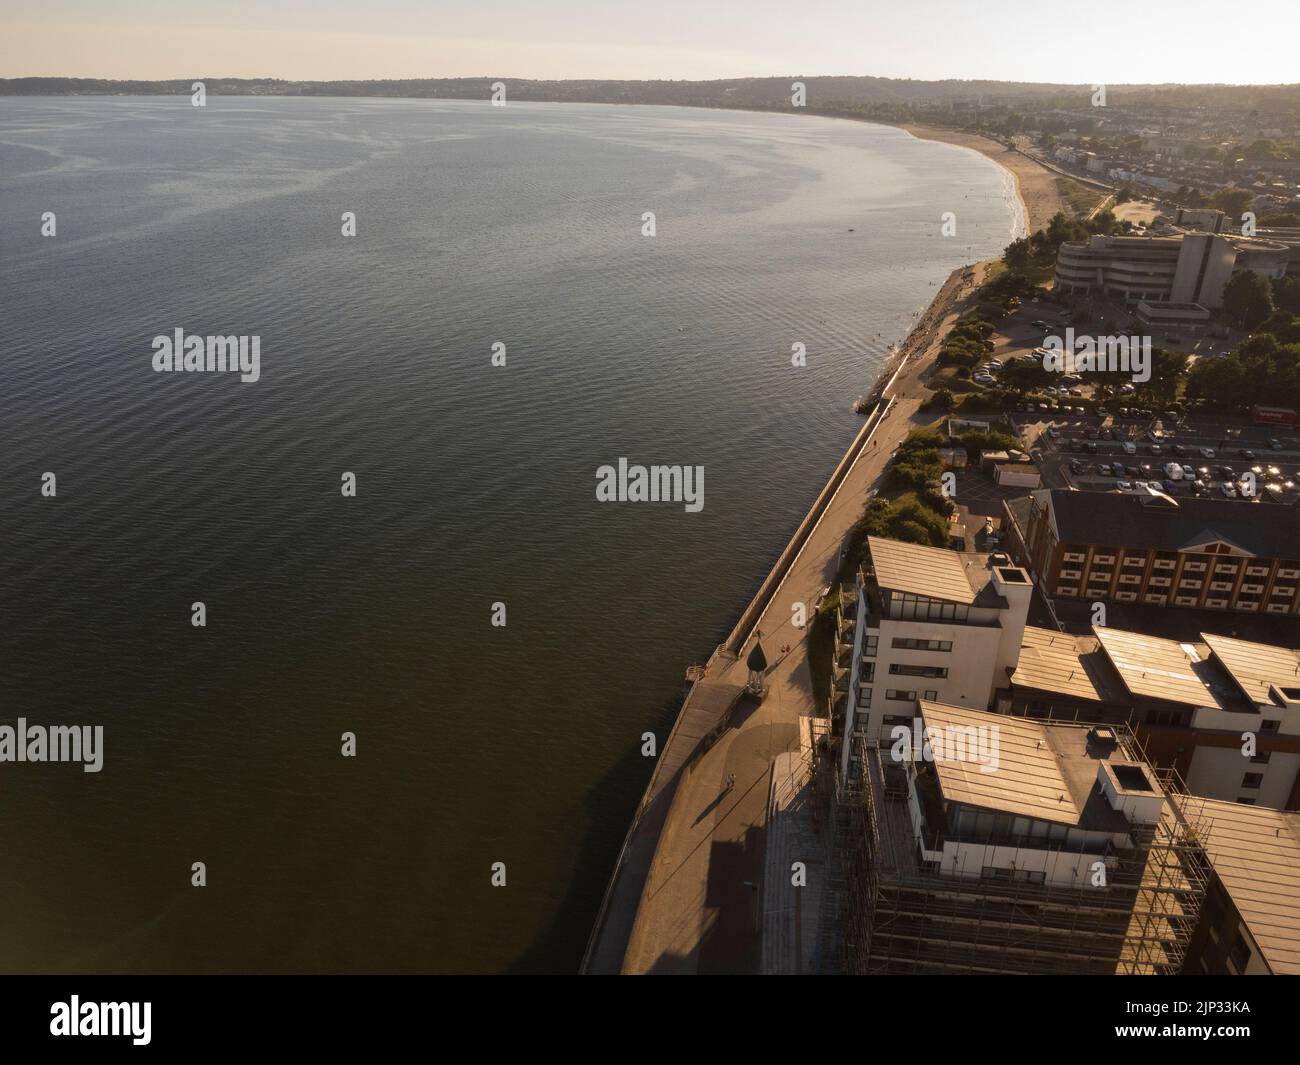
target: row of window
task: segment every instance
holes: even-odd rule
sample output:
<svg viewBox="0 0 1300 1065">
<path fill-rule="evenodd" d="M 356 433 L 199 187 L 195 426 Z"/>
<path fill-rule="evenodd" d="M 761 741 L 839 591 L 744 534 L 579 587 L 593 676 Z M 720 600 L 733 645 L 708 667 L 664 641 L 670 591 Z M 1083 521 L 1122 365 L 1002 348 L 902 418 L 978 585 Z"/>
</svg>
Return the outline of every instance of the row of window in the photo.
<svg viewBox="0 0 1300 1065">
<path fill-rule="evenodd" d="M 892 647 L 896 649 L 921 650 L 928 651 L 951 652 L 953 645 L 951 641 L 908 638 L 896 638 L 892 639 Z"/>
<path fill-rule="evenodd" d="M 969 606 L 935 599 L 910 593 L 889 592 L 889 617 L 897 619 L 965 621 L 969 619 Z"/>
<path fill-rule="evenodd" d="M 890 700 L 901 701 L 916 701 L 918 693 L 914 690 L 905 690 L 887 689 L 886 698 Z M 938 700 L 938 693 L 934 690 L 926 690 L 923 695 L 924 700 Z"/>
<path fill-rule="evenodd" d="M 889 670 L 890 674 L 895 675 L 922 677 L 936 679 L 944 679 L 948 677 L 949 671 L 946 667 L 906 664 L 895 664 L 890 665 Z"/>
</svg>

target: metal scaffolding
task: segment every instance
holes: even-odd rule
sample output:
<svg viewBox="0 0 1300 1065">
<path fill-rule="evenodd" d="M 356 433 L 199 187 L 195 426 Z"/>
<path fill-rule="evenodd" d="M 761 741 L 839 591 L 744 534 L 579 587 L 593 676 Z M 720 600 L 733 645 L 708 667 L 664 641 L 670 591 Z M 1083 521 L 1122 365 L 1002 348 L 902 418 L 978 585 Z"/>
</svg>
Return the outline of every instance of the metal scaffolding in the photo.
<svg viewBox="0 0 1300 1065">
<path fill-rule="evenodd" d="M 860 974 L 910 973 L 1063 974 L 1170 974 L 1178 972 L 1198 919 L 1208 877 L 1201 826 L 1189 821 L 1180 803 L 1165 801 L 1165 814 L 1156 825 L 1133 828 L 1131 848 L 1113 848 L 1106 856 L 1106 885 L 1033 883 L 1029 879 L 945 876 L 924 860 L 908 809 L 908 779 L 900 766 L 881 757 L 881 747 L 858 737 L 848 779 L 839 774 L 832 742 L 814 749 L 816 775 L 822 778 L 819 793 L 828 804 L 824 822 L 831 834 L 827 892 L 819 938 L 821 971 Z M 1172 771 L 1153 771 L 1168 797 L 1184 791 Z M 1126 731 L 1120 743 L 1133 756 L 1141 749 Z"/>
</svg>

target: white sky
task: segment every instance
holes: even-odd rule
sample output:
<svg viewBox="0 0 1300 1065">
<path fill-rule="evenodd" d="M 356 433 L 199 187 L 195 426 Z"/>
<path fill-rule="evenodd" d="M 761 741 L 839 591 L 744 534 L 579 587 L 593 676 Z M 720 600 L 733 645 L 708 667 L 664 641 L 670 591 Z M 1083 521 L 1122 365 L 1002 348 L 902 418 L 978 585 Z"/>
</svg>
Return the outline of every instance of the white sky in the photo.
<svg viewBox="0 0 1300 1065">
<path fill-rule="evenodd" d="M 967 78 L 1094 84 L 1173 82 L 1279 83 L 1300 81 L 1300 1 L 1256 0 L 1236 8 L 1219 0 L 1092 0 L 1067 4 L 1054 0 L 467 0 L 0 0 L 0 77 L 47 75 L 145 79 L 228 76 L 316 79 L 482 76 L 529 78 L 709 78 L 770 75 L 861 74 L 924 79 Z"/>
</svg>

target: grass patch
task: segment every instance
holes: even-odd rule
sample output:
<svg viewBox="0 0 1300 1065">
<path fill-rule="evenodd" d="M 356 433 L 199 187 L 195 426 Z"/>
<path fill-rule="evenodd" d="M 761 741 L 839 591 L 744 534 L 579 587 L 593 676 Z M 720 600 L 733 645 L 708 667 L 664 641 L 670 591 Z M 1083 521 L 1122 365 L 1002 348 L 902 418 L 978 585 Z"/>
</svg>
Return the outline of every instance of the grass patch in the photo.
<svg viewBox="0 0 1300 1065">
<path fill-rule="evenodd" d="M 1107 194 L 1084 185 L 1069 178 L 1056 177 L 1057 190 L 1065 200 L 1076 217 L 1084 217 L 1107 198 Z"/>
<path fill-rule="evenodd" d="M 834 607 L 839 603 L 839 591 L 837 587 L 812 619 L 807 638 L 807 650 L 814 702 L 820 714 L 828 704 L 831 692 L 835 637 Z"/>
</svg>

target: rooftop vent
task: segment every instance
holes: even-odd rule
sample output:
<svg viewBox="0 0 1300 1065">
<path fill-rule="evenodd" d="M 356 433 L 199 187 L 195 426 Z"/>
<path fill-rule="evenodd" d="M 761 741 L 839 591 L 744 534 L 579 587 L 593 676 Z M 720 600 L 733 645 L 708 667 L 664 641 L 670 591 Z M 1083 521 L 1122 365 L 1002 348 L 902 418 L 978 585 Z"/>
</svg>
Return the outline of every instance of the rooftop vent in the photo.
<svg viewBox="0 0 1300 1065">
<path fill-rule="evenodd" d="M 1095 726 L 1089 730 L 1088 737 L 1090 746 L 1095 746 L 1106 751 L 1112 751 L 1118 747 L 1118 738 L 1114 728 Z"/>
<path fill-rule="evenodd" d="M 1151 792 L 1152 789 L 1146 775 L 1140 766 L 1119 763 L 1112 763 L 1112 769 L 1118 782 L 1125 791 Z"/>
</svg>

